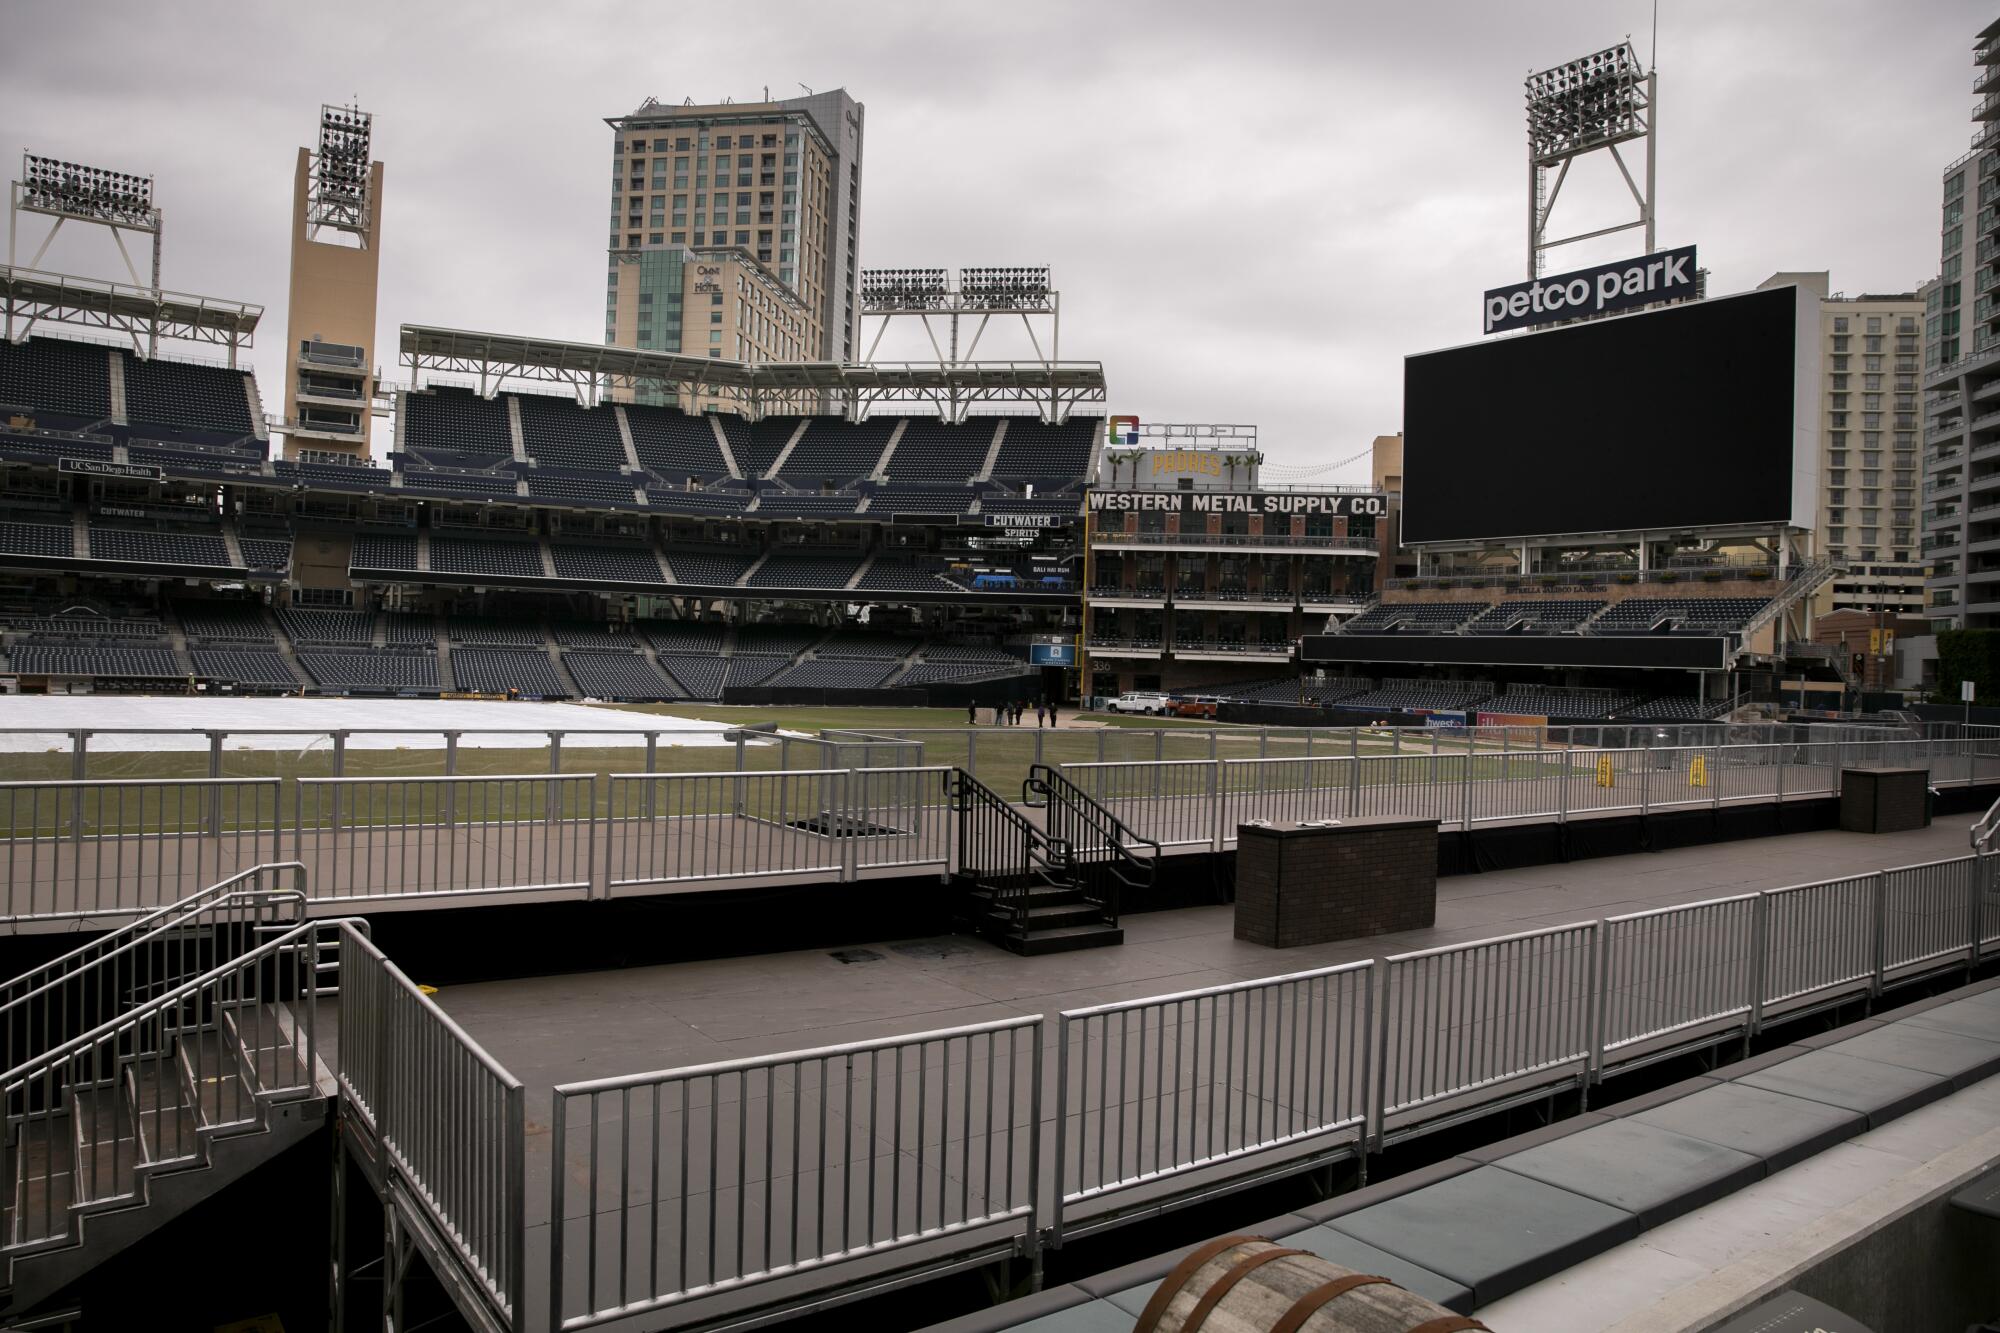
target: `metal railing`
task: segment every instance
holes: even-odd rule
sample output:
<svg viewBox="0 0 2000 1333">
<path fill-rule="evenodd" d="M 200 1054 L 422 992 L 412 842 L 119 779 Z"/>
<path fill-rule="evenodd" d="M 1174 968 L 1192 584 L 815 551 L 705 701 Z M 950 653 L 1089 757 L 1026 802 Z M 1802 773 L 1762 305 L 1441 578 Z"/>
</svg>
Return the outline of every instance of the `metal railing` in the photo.
<svg viewBox="0 0 2000 1333">
<path fill-rule="evenodd" d="M 1039 764 L 1031 768 L 1023 789 L 1024 804 L 1041 806 L 1048 837 L 1069 848 L 1076 885 L 1086 901 L 1097 907 L 1111 924 L 1118 922 L 1123 895 L 1152 887 L 1162 850 L 1158 841 L 1134 832 L 1112 813 L 1055 770 Z"/>
<path fill-rule="evenodd" d="M 555 1087 L 551 1134 L 550 1330 L 577 1330 L 857 1258 L 963 1235 L 1033 1257 L 1037 1243 L 1043 1019 L 1033 1016 L 880 1040 Z M 569 1226 L 571 1177 L 582 1182 L 582 1217 Z"/>
<path fill-rule="evenodd" d="M 9 899 L 0 920 L 20 922 L 132 917 L 161 908 L 227 876 L 286 855 L 310 867 L 318 910 L 456 896 L 605 896 L 651 884 L 811 875 L 847 882 L 892 867 L 949 866 L 954 826 L 948 768 L 1003 791 L 1021 785 L 1039 765 L 1061 774 L 1138 838 L 1169 847 L 1230 848 L 1241 822 L 1396 816 L 1437 818 L 1445 829 L 1823 797 L 1837 792 L 1842 767 L 1865 763 L 1927 768 L 1937 788 L 2000 781 L 2000 737 L 1992 729 L 1934 725 L 1923 735 L 1876 725 L 1670 727 L 1230 728 L 1059 730 L 1005 727 L 921 729 L 883 738 L 853 733 L 830 745 L 875 766 L 795 770 L 742 767 L 718 771 L 48 780 L 0 785 L 0 871 Z M 1657 731 L 1689 743 L 1613 746 Z M 2000 814 L 1990 811 L 1976 834 L 1992 845 Z M 908 765 L 919 750 L 955 761 L 959 763 Z"/>
<path fill-rule="evenodd" d="M 1386 817 L 1433 818 L 1446 830 L 1465 830 L 1483 824 L 1553 820 L 1565 824 L 1575 817 L 1819 798 L 1838 794 L 1842 768 L 1860 763 L 1928 766 L 1934 785 L 1965 785 L 2000 777 L 1992 741 L 1972 740 L 1787 742 L 1600 749 L 1512 749 L 1454 740 L 1453 747 L 1408 753 L 1220 759 L 1131 760 L 1059 764 L 1057 770 L 1132 828 L 1166 846 L 1232 847 L 1241 823 Z"/>
<path fill-rule="evenodd" d="M 896 1249 L 925 1246 L 911 1265 L 948 1267 L 1051 1245 L 1437 1129 L 1566 1087 L 1583 1087 L 1695 1045 L 1736 1040 L 1779 1018 L 1882 991 L 1889 981 L 1967 966 L 2000 950 L 1999 857 L 1969 856 L 1275 977 L 1065 1011 L 1053 1030 L 1050 1079 L 1041 1077 L 1041 1017 L 557 1087 L 551 1216 L 578 1215 L 554 1242 L 551 1328 L 579 1329 Z"/>
<path fill-rule="evenodd" d="M 340 938 L 340 1046 L 338 1080 L 342 1096 L 381 1145 L 386 1159 L 404 1188 L 396 1192 L 418 1207 L 500 1315 L 503 1327 L 523 1328 L 525 1269 L 525 1116 L 523 1086 L 351 924 L 343 923 Z"/>
<path fill-rule="evenodd" d="M 315 867 L 315 882 L 337 886 L 320 899 L 343 903 L 526 892 L 589 893 L 593 877 L 596 785 L 593 774 L 491 776 L 298 778 L 294 785 L 294 813 L 290 832 L 292 857 Z"/>
<path fill-rule="evenodd" d="M 305 916 L 305 867 L 294 862 L 260 865 L 230 877 L 125 926 L 93 937 L 90 941 L 0 985 L 0 1066 L 12 1066 L 52 1048 L 68 1035 L 114 1017 L 139 998 L 157 994 L 210 969 L 218 960 L 243 953 L 265 936 L 294 926 Z"/>
<path fill-rule="evenodd" d="M 1583 1078 L 1591 1046 L 1591 1026 L 1598 1015 L 1595 965 L 1598 922 L 1542 929 L 1468 944 L 1393 956 L 1386 960 L 1382 982 L 1382 1022 L 1377 1028 L 1375 1135 L 1378 1146 L 1388 1140 L 1391 1117 L 1428 1107 L 1458 1105 L 1460 1115 L 1484 1110 L 1484 1100 L 1469 1096 L 1502 1084 L 1575 1066 L 1574 1077 Z M 1425 1128 L 1439 1128 L 1437 1116 Z"/>
<path fill-rule="evenodd" d="M 1330 1152 L 1350 1152 L 1361 1146 L 1369 1108 L 1368 1068 L 1374 984 L 1367 962 L 1062 1012 L 1056 1049 L 1054 1160 L 1060 1188 L 1052 1193 L 1052 1241 L 1092 1228 L 1070 1223 L 1070 1209 L 1199 1170 L 1218 1177 L 1212 1168 L 1270 1150 L 1294 1148 L 1285 1167 L 1295 1171 Z"/>
<path fill-rule="evenodd" d="M 0 1255 L 74 1244 L 84 1214 L 143 1202 L 146 1176 L 156 1170 L 205 1158 L 211 1138 L 261 1126 L 268 1102 L 315 1094 L 319 1044 L 317 972 L 338 923 L 318 922 L 298 926 L 151 997 L 5 1072 L 0 1083 L 15 1170 L 15 1212 L 11 1233 L 0 1240 Z"/>
<path fill-rule="evenodd" d="M 1592 1065 L 1596 1072 L 1691 1030 L 1721 1024 L 1744 1024 L 1753 1010 L 1763 897 L 1752 894 L 1606 918 L 1601 929 L 1600 1003 Z"/>
<path fill-rule="evenodd" d="M 177 901 L 193 889 L 279 857 L 280 783 L 275 779 L 196 778 L 0 782 L 0 882 L 5 882 L 5 920 L 117 916 Z"/>
</svg>

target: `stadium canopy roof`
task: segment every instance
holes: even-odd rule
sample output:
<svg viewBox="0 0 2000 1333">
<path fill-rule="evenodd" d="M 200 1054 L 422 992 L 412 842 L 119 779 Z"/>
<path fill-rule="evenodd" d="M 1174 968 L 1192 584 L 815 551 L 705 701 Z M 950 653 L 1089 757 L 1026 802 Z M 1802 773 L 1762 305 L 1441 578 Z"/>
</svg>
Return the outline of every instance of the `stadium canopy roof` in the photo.
<svg viewBox="0 0 2000 1333">
<path fill-rule="evenodd" d="M 766 412 L 839 410 L 858 418 L 877 405 L 921 403 L 936 409 L 946 420 L 959 420 L 973 403 L 1004 401 L 1035 404 L 1048 419 L 1061 420 L 1077 404 L 1105 402 L 1106 386 L 1101 362 L 989 361 L 943 366 L 930 362 L 745 362 L 651 350 L 405 324 L 401 330 L 401 357 L 415 375 L 427 370 L 477 376 L 482 392 L 504 379 L 567 384 L 588 402 L 612 388 L 650 388 L 675 397 L 722 399 L 755 417 Z"/>
<path fill-rule="evenodd" d="M 131 338 L 136 353 L 146 355 L 153 339 L 174 339 L 226 346 L 232 367 L 239 349 L 250 347 L 264 309 L 260 305 L 38 270 L 0 266 L 0 312 L 4 312 L 5 338 L 14 342 L 25 340 L 39 323 L 107 330 Z"/>
</svg>

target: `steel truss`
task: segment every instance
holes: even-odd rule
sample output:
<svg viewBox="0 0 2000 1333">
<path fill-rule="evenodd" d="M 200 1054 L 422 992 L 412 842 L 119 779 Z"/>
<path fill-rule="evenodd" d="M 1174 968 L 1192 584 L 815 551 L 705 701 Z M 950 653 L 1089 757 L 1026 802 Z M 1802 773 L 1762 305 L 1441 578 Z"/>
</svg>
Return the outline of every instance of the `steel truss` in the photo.
<svg viewBox="0 0 2000 1333">
<path fill-rule="evenodd" d="M 151 356 L 160 338 L 224 346 L 230 366 L 235 367 L 239 351 L 254 346 L 254 332 L 264 312 L 260 305 L 10 266 L 0 268 L 0 319 L 8 342 L 25 342 L 39 322 L 113 332 L 129 340 L 136 355 Z"/>
<path fill-rule="evenodd" d="M 966 361 L 952 366 L 929 363 L 744 362 L 598 344 L 565 342 L 404 324 L 401 331 L 401 361 L 411 369 L 413 383 L 424 371 L 474 377 L 482 394 L 491 394 L 506 380 L 561 384 L 587 406 L 602 401 L 613 390 L 654 389 L 678 402 L 717 398 L 752 418 L 774 413 L 839 411 L 855 421 L 880 406 L 923 404 L 947 421 L 963 421 L 972 405 L 997 402 L 1034 404 L 1045 420 L 1061 422 L 1079 405 L 1106 402 L 1106 382 L 1100 361 Z"/>
</svg>

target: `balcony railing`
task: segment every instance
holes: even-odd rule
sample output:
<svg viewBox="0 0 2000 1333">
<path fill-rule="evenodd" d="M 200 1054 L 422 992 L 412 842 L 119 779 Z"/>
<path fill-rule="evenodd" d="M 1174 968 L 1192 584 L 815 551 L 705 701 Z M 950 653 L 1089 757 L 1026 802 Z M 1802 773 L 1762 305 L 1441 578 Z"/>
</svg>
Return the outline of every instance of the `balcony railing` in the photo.
<svg viewBox="0 0 2000 1333">
<path fill-rule="evenodd" d="M 1144 531 L 1140 532 L 1100 532 L 1094 538 L 1093 545 L 1106 548 L 1122 545 L 1170 546 L 1177 545 L 1234 548 L 1270 547 L 1305 552 L 1324 549 L 1331 553 L 1380 550 L 1374 537 L 1317 535 L 1225 533 Z"/>
</svg>

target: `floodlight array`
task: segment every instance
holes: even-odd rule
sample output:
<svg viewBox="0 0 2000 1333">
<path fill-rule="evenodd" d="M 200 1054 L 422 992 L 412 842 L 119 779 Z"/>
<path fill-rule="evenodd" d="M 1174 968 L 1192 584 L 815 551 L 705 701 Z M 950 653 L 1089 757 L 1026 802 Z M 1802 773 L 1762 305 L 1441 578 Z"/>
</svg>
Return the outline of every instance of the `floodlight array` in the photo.
<svg viewBox="0 0 2000 1333">
<path fill-rule="evenodd" d="M 152 201 L 153 179 L 31 154 L 23 154 L 22 201 L 25 206 L 96 221 L 151 227 L 158 220 Z"/>
<path fill-rule="evenodd" d="M 1049 267 L 981 267 L 960 269 L 960 290 L 965 305 L 983 307 L 1038 307 L 1046 305 L 1051 294 Z"/>
<path fill-rule="evenodd" d="M 865 308 L 898 309 L 932 309 L 945 307 L 951 292 L 947 270 L 940 268 L 910 268 L 906 269 L 864 269 L 860 276 L 861 297 Z"/>
<path fill-rule="evenodd" d="M 1643 116 L 1647 104 L 1642 85 L 1645 74 L 1629 42 L 1531 75 L 1524 81 L 1531 157 L 1538 162 L 1552 161 L 1576 153 L 1637 137 L 1647 131 Z"/>
<path fill-rule="evenodd" d="M 354 107 L 322 106 L 318 152 L 315 162 L 316 194 L 321 205 L 332 208 L 347 207 L 359 208 L 365 195 L 371 148 L 372 116 Z"/>
</svg>

